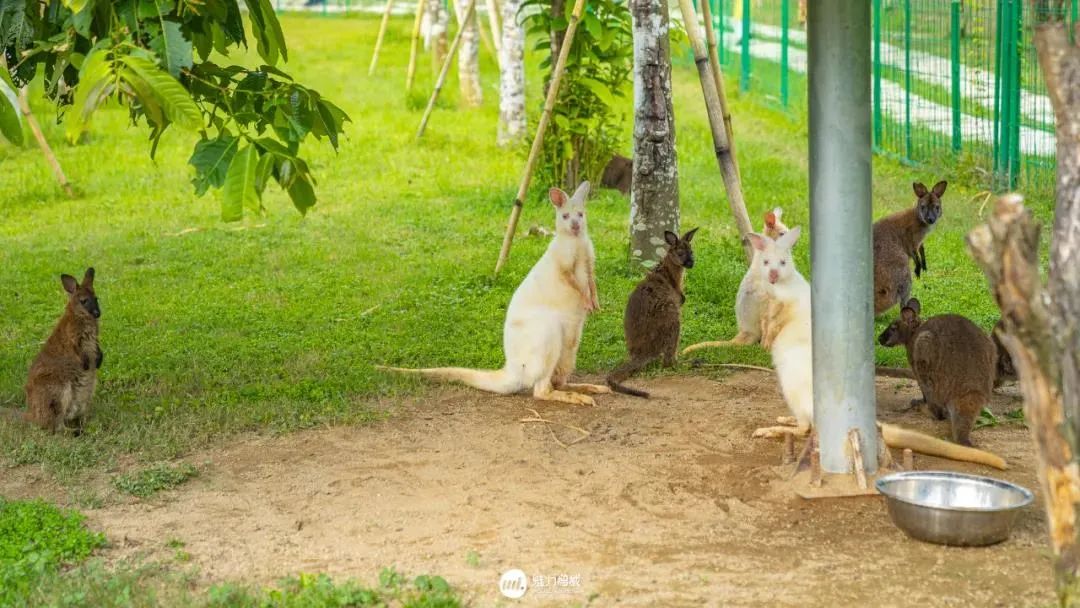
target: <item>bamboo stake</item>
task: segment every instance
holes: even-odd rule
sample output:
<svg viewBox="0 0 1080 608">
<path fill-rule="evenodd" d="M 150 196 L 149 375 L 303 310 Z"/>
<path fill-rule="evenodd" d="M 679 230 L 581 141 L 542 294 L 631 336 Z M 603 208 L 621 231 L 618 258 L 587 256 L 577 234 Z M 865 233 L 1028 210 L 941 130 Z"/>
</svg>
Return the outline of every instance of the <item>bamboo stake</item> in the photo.
<svg viewBox="0 0 1080 608">
<path fill-rule="evenodd" d="M 728 137 L 731 156 L 737 173 L 739 172 L 732 125 L 732 118 L 727 101 L 723 79 L 723 73 L 720 66 L 718 56 L 718 43 L 713 24 L 710 4 L 709 0 L 700 0 L 701 12 L 705 26 L 705 32 L 711 68 L 716 87 L 725 126 L 726 133 Z"/>
<path fill-rule="evenodd" d="M 576 0 L 573 8 L 549 85 L 543 110 L 519 186 L 508 223 L 495 270 L 495 274 L 499 273 L 507 261 L 516 228 L 540 152 L 545 134 L 551 118 L 553 107 L 557 98 L 570 49 L 584 9 L 585 0 Z"/>
<path fill-rule="evenodd" d="M 730 144 L 724 124 L 716 84 L 711 72 L 707 53 L 690 0 L 679 0 L 680 8 L 684 18 L 685 27 L 692 46 L 706 105 L 714 147 L 714 151 L 727 192 L 729 204 L 742 240 L 745 255 L 748 262 L 752 259 L 752 250 L 745 236 L 753 231 L 746 208 L 741 187 L 741 180 L 731 152 Z"/>
<path fill-rule="evenodd" d="M 437 81 L 435 87 L 429 100 L 416 135 L 417 140 L 421 138 L 426 128 L 427 123 L 433 110 L 439 94 L 444 84 L 451 65 L 453 58 L 456 53 L 466 27 L 459 27 L 445 58 Z M 475 11 L 475 6 L 476 0 L 469 0 L 466 9 L 464 17 L 461 22 L 466 24 Z"/>
<path fill-rule="evenodd" d="M 501 26 L 499 20 L 498 8 L 495 0 L 486 0 L 486 4 L 489 24 L 497 57 L 500 57 L 501 47 Z"/>
<path fill-rule="evenodd" d="M 75 198 L 75 193 L 45 137 L 36 119 L 31 111 L 28 98 L 28 91 L 25 87 L 20 90 L 18 98 L 20 109 L 37 142 L 59 183 L 70 198 Z"/>
<path fill-rule="evenodd" d="M 426 0 L 418 0 L 416 9 L 411 41 L 411 49 L 407 73 L 406 88 L 406 93 L 410 93 L 414 82 L 418 52 L 420 34 L 422 19 L 425 10 Z"/>
<path fill-rule="evenodd" d="M 374 74 L 376 67 L 380 51 L 388 24 L 394 0 L 387 0 L 384 11 L 373 54 L 369 68 L 369 76 Z"/>
</svg>

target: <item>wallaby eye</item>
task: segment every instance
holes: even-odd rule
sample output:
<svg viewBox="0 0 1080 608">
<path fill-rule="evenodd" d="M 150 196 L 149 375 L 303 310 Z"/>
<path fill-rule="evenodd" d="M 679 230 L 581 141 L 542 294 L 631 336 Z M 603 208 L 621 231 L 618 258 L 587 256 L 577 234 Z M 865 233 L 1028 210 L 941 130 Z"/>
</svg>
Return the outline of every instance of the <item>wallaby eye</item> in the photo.
<svg viewBox="0 0 1080 608">
<path fill-rule="evenodd" d="M 578 217 L 583 217 L 584 215 L 584 213 L 580 211 L 578 213 Z"/>
<path fill-rule="evenodd" d="M 568 219 L 569 217 L 569 213 L 565 213 L 562 215 L 563 219 Z"/>
<path fill-rule="evenodd" d="M 785 260 L 781 260 L 780 263 L 781 266 L 786 266 L 787 261 Z"/>
<path fill-rule="evenodd" d="M 770 262 L 770 261 L 766 259 L 766 260 L 763 261 L 764 266 L 769 266 Z"/>
</svg>

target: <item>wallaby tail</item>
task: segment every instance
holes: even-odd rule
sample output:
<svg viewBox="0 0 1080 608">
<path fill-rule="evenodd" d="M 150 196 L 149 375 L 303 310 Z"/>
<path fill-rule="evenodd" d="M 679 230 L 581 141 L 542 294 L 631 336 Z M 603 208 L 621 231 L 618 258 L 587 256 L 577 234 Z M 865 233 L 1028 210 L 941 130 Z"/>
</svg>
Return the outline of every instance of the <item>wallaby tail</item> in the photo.
<svg viewBox="0 0 1080 608">
<path fill-rule="evenodd" d="M 890 447 L 903 449 L 908 448 L 919 453 L 947 458 L 953 460 L 971 462 L 986 465 L 1002 470 L 1007 470 L 1007 463 L 1003 458 L 989 452 L 939 439 L 911 430 L 902 428 L 891 424 L 879 423 L 885 443 Z"/>
<path fill-rule="evenodd" d="M 874 369 L 877 376 L 897 378 L 914 379 L 914 374 L 912 370 L 907 368 L 898 368 L 878 366 Z"/>
<path fill-rule="evenodd" d="M 456 381 L 481 390 L 499 394 L 509 394 L 517 392 L 523 388 L 518 378 L 511 376 L 506 369 L 492 370 L 482 370 L 454 367 L 413 369 L 375 365 L 377 369 L 420 375 L 430 379 L 446 381 Z"/>
<path fill-rule="evenodd" d="M 735 337 L 729 340 L 721 341 L 711 341 L 701 342 L 684 348 L 681 352 L 682 355 L 704 348 L 711 348 L 729 346 L 746 345 L 755 344 L 758 340 L 752 335 L 745 332 L 739 332 Z"/>
<path fill-rule="evenodd" d="M 621 393 L 644 398 L 649 398 L 650 396 L 648 392 L 628 387 L 621 384 L 625 380 L 657 358 L 656 356 L 649 356 L 635 358 L 623 363 L 609 374 L 606 380 L 609 387 L 614 391 Z"/>
</svg>

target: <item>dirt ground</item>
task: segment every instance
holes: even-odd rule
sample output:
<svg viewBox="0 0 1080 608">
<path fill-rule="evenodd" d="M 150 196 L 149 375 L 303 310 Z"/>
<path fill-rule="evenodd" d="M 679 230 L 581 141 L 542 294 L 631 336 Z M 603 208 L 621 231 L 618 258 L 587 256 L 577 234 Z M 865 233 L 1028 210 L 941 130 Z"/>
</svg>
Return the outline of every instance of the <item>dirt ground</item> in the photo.
<svg viewBox="0 0 1080 608">
<path fill-rule="evenodd" d="M 423 401 L 390 405 L 396 414 L 379 424 L 245 440 L 188 458 L 205 468 L 199 477 L 180 488 L 146 501 L 121 502 L 88 512 L 90 522 L 114 542 L 107 556 L 170 556 L 166 541 L 179 538 L 207 579 L 267 582 L 304 570 L 371 581 L 380 568 L 391 565 L 408 574 L 439 573 L 464 591 L 474 605 L 707 606 L 1033 606 L 1051 603 L 1051 581 L 1040 498 L 1021 514 L 1011 540 L 991 548 L 948 548 L 911 541 L 890 523 L 881 497 L 807 501 L 794 496 L 783 483 L 779 441 L 750 439 L 752 430 L 787 412 L 771 377 L 745 370 L 718 380 L 686 375 L 630 382 L 653 391 L 653 400 L 601 395 L 595 409 L 538 403 L 526 397 L 497 397 L 454 386 L 431 392 Z M 1012 424 L 975 431 L 974 442 L 1005 457 L 1013 468 L 1004 472 L 916 455 L 916 468 L 957 470 L 999 476 L 1037 490 L 1030 437 L 1022 427 Z M 879 418 L 945 437 L 947 428 L 924 412 L 897 413 L 918 391 L 910 380 L 878 379 Z M 496 587 L 501 571 L 523 569 L 532 587 L 523 600 L 505 600 Z M 528 407 L 550 420 L 579 427 L 590 432 L 582 441 L 563 448 L 550 433 L 569 443 L 580 435 L 569 428 L 520 421 L 533 416 Z M 35 493 L 30 476 L 15 476 L 0 488 L 8 497 Z M 1020 404 L 1007 396 L 997 396 L 992 408 L 999 414 Z"/>
</svg>

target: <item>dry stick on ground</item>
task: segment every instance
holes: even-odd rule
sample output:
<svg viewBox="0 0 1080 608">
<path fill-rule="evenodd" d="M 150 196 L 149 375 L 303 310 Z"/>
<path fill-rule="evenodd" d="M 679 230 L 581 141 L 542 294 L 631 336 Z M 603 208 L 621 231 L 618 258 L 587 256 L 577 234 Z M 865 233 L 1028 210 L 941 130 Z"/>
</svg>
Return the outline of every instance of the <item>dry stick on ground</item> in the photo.
<svg viewBox="0 0 1080 608">
<path fill-rule="evenodd" d="M 426 0 L 418 0 L 415 15 L 412 33 L 410 55 L 407 71 L 406 82 L 406 94 L 410 93 L 414 82 L 422 20 L 426 3 Z"/>
<path fill-rule="evenodd" d="M 752 250 L 745 236 L 753 231 L 743 197 L 739 175 L 725 127 L 716 82 L 712 74 L 707 53 L 690 0 L 679 0 L 680 8 L 684 18 L 684 23 L 693 51 L 704 96 L 714 147 L 715 154 L 727 192 L 729 204 L 742 240 L 745 255 L 748 263 L 752 258 Z"/>
<path fill-rule="evenodd" d="M 20 109 L 38 144 L 59 183 L 69 197 L 74 198 L 75 193 L 45 137 L 39 125 L 30 108 L 27 87 L 20 90 L 18 98 Z"/>
<path fill-rule="evenodd" d="M 532 418 L 523 418 L 518 421 L 522 423 L 543 423 L 548 430 L 554 440 L 563 448 L 567 448 L 582 441 L 591 435 L 591 433 L 579 427 L 545 419 L 534 409 L 530 408 L 526 408 L 535 416 Z M 562 442 L 551 428 L 552 423 L 575 431 L 582 435 L 569 443 Z"/>
<path fill-rule="evenodd" d="M 585 0 L 576 0 L 574 5 L 549 84 L 543 112 L 539 121 L 513 206 L 494 273 L 499 273 L 507 261 L 516 228 L 541 149 L 546 131 L 551 118 L 553 107 L 559 92 L 561 81 L 566 65 L 569 52 L 585 6 Z"/>
<path fill-rule="evenodd" d="M 710 0 L 700 0 L 701 13 L 705 26 L 706 41 L 708 49 L 710 64 L 716 87 L 729 144 L 730 155 L 735 166 L 735 170 L 740 176 L 734 139 L 731 114 L 728 106 L 723 79 L 723 75 L 718 58 L 718 41 L 713 27 Z"/>
<path fill-rule="evenodd" d="M 424 113 L 416 135 L 417 140 L 422 137 L 440 92 L 444 84 L 454 56 L 460 44 L 464 32 L 466 28 L 462 25 L 459 29 L 452 42 L 444 61 L 436 84 Z M 467 23 L 474 12 L 476 0 L 469 0 L 464 17 L 462 18 L 461 23 Z"/>
<path fill-rule="evenodd" d="M 378 33 L 369 69 L 369 76 L 374 74 L 376 67 L 380 51 L 388 25 L 394 0 L 387 0 L 382 18 L 381 24 Z"/>
<path fill-rule="evenodd" d="M 1071 606 L 1080 600 L 1076 595 L 1080 553 L 1077 546 L 1077 504 L 1080 500 L 1080 488 L 1073 448 L 1063 432 L 1066 426 L 1065 407 L 1061 392 L 1062 380 L 1061 353 L 1057 352 L 1054 339 L 1055 321 L 1075 326 L 1079 319 L 1054 319 L 1049 309 L 1040 277 L 1038 247 L 1040 227 L 1016 194 L 999 199 L 987 224 L 977 227 L 968 236 L 969 249 L 988 277 L 995 298 L 1000 308 L 1006 331 L 1000 338 L 1010 354 L 1017 369 L 1025 402 L 1025 418 L 1034 438 L 1040 479 L 1043 485 L 1052 548 L 1055 555 L 1058 592 L 1072 597 Z"/>
</svg>

